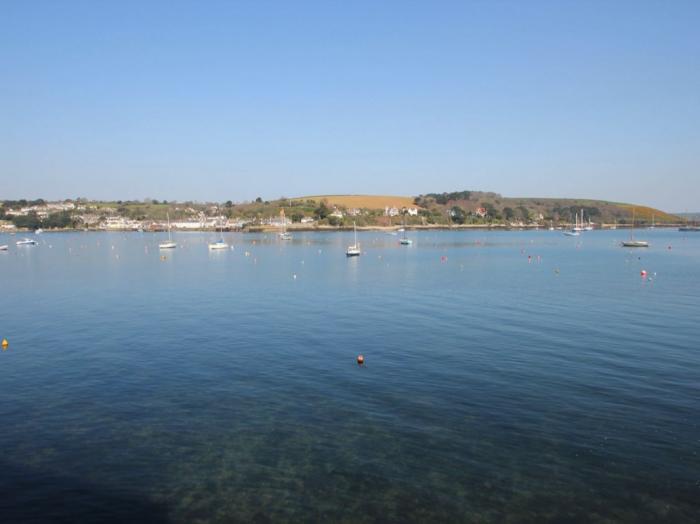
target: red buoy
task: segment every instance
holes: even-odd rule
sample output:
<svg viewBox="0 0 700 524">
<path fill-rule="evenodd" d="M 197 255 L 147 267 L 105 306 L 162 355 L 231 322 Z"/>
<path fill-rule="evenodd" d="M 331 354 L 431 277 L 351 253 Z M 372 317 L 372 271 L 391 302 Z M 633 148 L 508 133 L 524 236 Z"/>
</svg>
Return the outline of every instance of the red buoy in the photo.
<svg viewBox="0 0 700 524">
<path fill-rule="evenodd" d="M 360 354 L 360 355 L 357 356 L 357 361 L 358 365 L 363 365 L 364 363 L 364 356 Z"/>
<path fill-rule="evenodd" d="M 645 270 L 641 270 L 640 274 L 644 279 L 647 275 L 647 271 Z"/>
</svg>

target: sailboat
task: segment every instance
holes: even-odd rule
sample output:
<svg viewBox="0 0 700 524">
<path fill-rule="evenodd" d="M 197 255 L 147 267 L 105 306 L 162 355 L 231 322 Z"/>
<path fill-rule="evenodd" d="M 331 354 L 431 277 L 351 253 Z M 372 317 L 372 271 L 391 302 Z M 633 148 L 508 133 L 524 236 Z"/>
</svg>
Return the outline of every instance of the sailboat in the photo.
<svg viewBox="0 0 700 524">
<path fill-rule="evenodd" d="M 635 216 L 635 211 L 633 207 L 633 219 L 632 228 L 630 232 L 630 239 L 621 243 L 622 247 L 630 247 L 634 248 L 649 247 L 649 243 L 646 241 L 635 240 L 634 238 Z"/>
<path fill-rule="evenodd" d="M 169 219 L 169 214 L 166 214 L 167 218 L 168 226 L 168 241 L 162 242 L 159 245 L 159 249 L 172 249 L 177 247 L 176 243 L 172 241 L 171 234 L 171 227 Z"/>
<path fill-rule="evenodd" d="M 406 234 L 405 221 L 405 217 L 404 220 L 403 226 L 401 229 L 402 233 L 403 233 L 402 237 L 399 242 L 400 245 L 412 245 L 413 241 L 412 240 L 407 238 Z"/>
<path fill-rule="evenodd" d="M 356 225 L 353 221 L 354 235 L 354 244 L 347 247 L 346 252 L 346 256 L 349 257 L 360 256 L 361 254 L 360 246 L 357 240 Z"/>
<path fill-rule="evenodd" d="M 37 243 L 37 241 L 33 239 L 23 238 L 25 239 L 16 242 L 17 247 L 18 246 L 27 245 L 36 245 Z"/>
<path fill-rule="evenodd" d="M 571 230 L 563 232 L 565 236 L 580 236 L 580 232 L 581 228 L 578 225 L 578 214 L 576 214 L 575 217 L 575 226 L 571 228 Z"/>
<path fill-rule="evenodd" d="M 655 229 L 655 217 L 653 213 L 652 215 L 652 225 L 647 229 Z"/>
<path fill-rule="evenodd" d="M 8 249 L 8 245 L 0 245 L 0 251 L 7 251 Z"/>
<path fill-rule="evenodd" d="M 219 250 L 228 249 L 230 245 L 226 243 L 223 238 L 223 223 L 221 223 L 221 236 L 217 241 L 213 243 L 209 243 L 208 246 L 209 250 Z"/>
<path fill-rule="evenodd" d="M 280 210 L 280 215 L 282 223 L 282 230 L 278 235 L 281 240 L 292 240 L 292 236 L 291 233 L 287 232 L 286 225 L 286 219 L 284 209 Z"/>
</svg>

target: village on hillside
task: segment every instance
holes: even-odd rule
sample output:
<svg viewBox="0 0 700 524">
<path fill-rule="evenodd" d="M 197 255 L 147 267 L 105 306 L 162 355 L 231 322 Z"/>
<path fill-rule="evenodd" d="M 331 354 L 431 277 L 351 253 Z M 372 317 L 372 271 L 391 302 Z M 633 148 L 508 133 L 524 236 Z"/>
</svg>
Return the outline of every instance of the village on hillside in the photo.
<svg viewBox="0 0 700 524">
<path fill-rule="evenodd" d="M 451 193 L 434 193 L 412 197 L 348 195 L 284 198 L 268 201 L 258 198 L 251 202 L 235 203 L 229 200 L 224 203 L 173 202 L 155 200 L 102 202 L 80 199 L 51 202 L 43 200 L 7 200 L 0 202 L 0 230 L 71 229 L 129 231 L 161 231 L 169 227 L 175 230 L 246 230 L 255 231 L 285 227 L 296 229 L 332 229 L 352 227 L 375 228 L 409 227 L 414 228 L 467 227 L 529 228 L 548 227 L 569 227 L 577 217 L 595 229 L 612 225 L 628 226 L 635 225 L 677 225 L 683 221 L 678 217 L 647 207 L 601 201 L 562 199 L 529 199 L 507 198 L 495 193 L 462 191 Z"/>
</svg>

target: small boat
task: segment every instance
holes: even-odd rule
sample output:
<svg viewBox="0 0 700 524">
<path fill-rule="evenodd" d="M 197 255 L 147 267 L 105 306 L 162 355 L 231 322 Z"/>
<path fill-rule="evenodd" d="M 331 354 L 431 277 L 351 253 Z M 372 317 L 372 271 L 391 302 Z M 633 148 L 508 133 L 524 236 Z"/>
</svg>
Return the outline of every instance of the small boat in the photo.
<svg viewBox="0 0 700 524">
<path fill-rule="evenodd" d="M 405 221 L 404 220 L 404 225 L 405 226 L 398 230 L 403 233 L 402 237 L 399 242 L 400 245 L 412 245 L 413 241 L 412 240 L 407 238 L 406 233 L 405 225 Z"/>
<path fill-rule="evenodd" d="M 583 229 L 580 225 L 579 227 L 578 218 L 578 214 L 576 214 L 575 217 L 575 224 L 569 231 L 565 231 L 564 234 L 566 236 L 580 236 L 580 232 L 584 230 Z"/>
<path fill-rule="evenodd" d="M 649 247 L 649 243 L 646 241 L 633 240 L 630 240 L 626 241 L 622 241 L 622 246 L 625 247 L 638 248 L 645 247 Z"/>
<path fill-rule="evenodd" d="M 347 247 L 346 252 L 346 257 L 351 257 L 360 256 L 361 254 L 360 246 L 357 240 L 356 227 L 355 221 L 353 222 L 354 234 L 354 244 Z"/>
<path fill-rule="evenodd" d="M 229 249 L 229 245 L 222 239 L 220 239 L 213 243 L 209 243 L 208 246 L 209 250 L 218 250 Z"/>
<path fill-rule="evenodd" d="M 8 245 L 0 245 L 0 251 L 7 251 L 8 249 Z"/>
<path fill-rule="evenodd" d="M 35 234 L 41 234 L 43 233 L 43 229 L 39 228 L 34 231 Z"/>
<path fill-rule="evenodd" d="M 217 240 L 217 241 L 213 243 L 209 243 L 208 246 L 209 250 L 221 250 L 228 249 L 230 245 L 226 243 L 223 238 L 223 223 L 221 226 L 221 238 Z"/>
<path fill-rule="evenodd" d="M 291 233 L 287 232 L 286 227 L 286 219 L 284 209 L 280 210 L 280 215 L 282 223 L 282 231 L 278 233 L 278 237 L 282 240 L 292 240 L 292 236 Z"/>
<path fill-rule="evenodd" d="M 650 244 L 646 241 L 636 240 L 635 241 L 633 232 L 635 224 L 635 210 L 633 207 L 633 218 L 632 229 L 630 232 L 630 239 L 626 241 L 621 242 L 622 247 L 637 248 L 648 248 Z"/>
<path fill-rule="evenodd" d="M 678 231 L 685 232 L 700 232 L 700 226 L 682 226 L 678 228 Z"/>
<path fill-rule="evenodd" d="M 32 239 L 24 238 L 25 239 L 16 242 L 17 247 L 18 246 L 25 245 L 36 245 L 37 243 L 37 241 Z"/>
<path fill-rule="evenodd" d="M 162 242 L 159 245 L 159 249 L 173 249 L 177 247 L 177 243 L 172 241 L 171 234 L 171 228 L 169 218 L 169 214 L 167 214 L 168 228 L 168 241 Z"/>
</svg>

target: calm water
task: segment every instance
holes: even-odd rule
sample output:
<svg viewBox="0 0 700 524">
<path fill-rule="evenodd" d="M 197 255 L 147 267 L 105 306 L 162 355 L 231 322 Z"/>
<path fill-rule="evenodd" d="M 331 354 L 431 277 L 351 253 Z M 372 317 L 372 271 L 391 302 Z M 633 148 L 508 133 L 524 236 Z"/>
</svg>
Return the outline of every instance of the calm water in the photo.
<svg viewBox="0 0 700 524">
<path fill-rule="evenodd" d="M 352 234 L 303 233 L 284 244 L 271 235 L 226 234 L 235 250 L 209 253 L 207 233 L 175 233 L 181 247 L 161 258 L 156 245 L 163 235 L 107 233 L 43 234 L 37 247 L 15 248 L 15 237 L 1 236 L 11 251 L 0 254 L 1 333 L 11 344 L 0 356 L 0 521 L 299 522 L 699 522 L 700 513 L 700 235 L 656 230 L 639 232 L 653 247 L 634 251 L 616 247 L 623 231 L 591 232 L 573 239 L 556 232 L 413 232 L 414 246 L 399 247 L 395 236 L 375 232 L 359 234 L 366 254 L 358 259 L 345 259 L 344 250 Z M 354 362 L 359 352 L 366 356 L 364 368 Z"/>
</svg>

